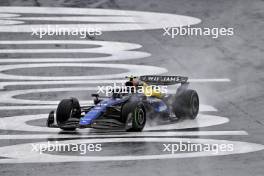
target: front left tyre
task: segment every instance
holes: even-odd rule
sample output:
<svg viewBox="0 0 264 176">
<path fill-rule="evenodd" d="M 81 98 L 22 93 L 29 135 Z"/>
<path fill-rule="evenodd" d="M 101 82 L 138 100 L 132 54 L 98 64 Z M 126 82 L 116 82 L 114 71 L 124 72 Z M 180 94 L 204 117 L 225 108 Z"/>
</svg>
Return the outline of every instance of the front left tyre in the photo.
<svg viewBox="0 0 264 176">
<path fill-rule="evenodd" d="M 64 130 L 75 130 L 76 128 L 77 127 L 71 126 L 67 126 L 66 123 L 72 119 L 79 119 L 81 115 L 81 110 L 79 102 L 76 98 L 72 98 L 68 99 L 63 99 L 59 104 L 57 108 L 56 115 L 56 120 L 59 127 Z"/>
</svg>

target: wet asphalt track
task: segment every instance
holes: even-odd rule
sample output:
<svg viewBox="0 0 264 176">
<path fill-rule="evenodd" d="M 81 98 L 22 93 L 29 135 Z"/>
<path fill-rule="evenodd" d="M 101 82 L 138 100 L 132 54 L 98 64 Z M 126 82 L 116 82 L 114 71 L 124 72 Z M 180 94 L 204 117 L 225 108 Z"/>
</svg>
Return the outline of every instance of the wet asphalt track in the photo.
<svg viewBox="0 0 264 176">
<path fill-rule="evenodd" d="M 146 67 L 135 67 L 140 72 L 153 73 L 164 73 L 164 68 L 168 70 L 168 74 L 188 75 L 192 80 L 191 86 L 197 90 L 203 104 L 201 113 L 196 121 L 184 120 L 173 125 L 159 124 L 147 127 L 143 133 L 128 133 L 111 131 L 85 130 L 63 134 L 58 130 L 44 128 L 45 121 L 43 118 L 56 101 L 73 94 L 82 100 L 90 100 L 90 95 L 93 91 L 88 88 L 98 85 L 98 82 L 88 82 L 84 81 L 63 83 L 58 81 L 40 84 L 38 80 L 34 81 L 30 80 L 24 81 L 17 78 L 8 81 L 4 74 L 0 83 L 5 86 L 1 93 L 1 138 L 0 146 L 1 160 L 0 175 L 149 175 L 263 175 L 263 151 L 255 151 L 263 148 L 263 134 L 263 57 L 263 45 L 264 39 L 262 34 L 264 1 L 186 1 L 179 2 L 169 1 L 148 1 L 143 3 L 139 1 L 112 1 L 90 6 L 90 3 L 62 1 L 54 3 L 43 1 L 13 1 L 11 2 L 1 2 L 1 5 L 10 6 L 22 5 L 30 6 L 99 7 L 113 9 L 148 11 L 170 13 L 195 17 L 203 21 L 196 26 L 205 27 L 211 26 L 218 27 L 234 27 L 235 35 L 231 37 L 222 37 L 215 39 L 208 37 L 179 37 L 171 39 L 162 35 L 163 31 L 159 29 L 132 31 L 105 32 L 95 40 L 110 41 L 110 46 L 115 42 L 124 42 L 132 44 L 126 46 L 137 53 L 125 53 L 116 60 L 112 58 L 107 61 L 96 62 L 92 67 L 85 68 L 71 62 L 72 67 L 61 67 L 65 63 L 61 63 L 54 67 L 50 67 L 53 60 L 45 62 L 47 67 L 23 68 L 12 69 L 16 62 L 2 63 L 1 69 L 11 64 L 11 69 L 1 72 L 9 75 L 53 77 L 70 76 L 76 76 L 122 74 L 134 65 L 138 65 Z M 6 59 L 75 58 L 95 58 L 118 54 L 123 49 L 116 46 L 111 50 L 104 49 L 94 52 L 81 52 L 75 49 L 93 48 L 94 40 L 84 40 L 92 44 L 53 43 L 31 44 L 1 43 L 1 61 Z M 173 155 L 164 156 L 162 143 L 175 143 L 186 140 L 196 143 L 230 143 L 235 145 L 235 152 L 226 153 L 222 156 L 196 156 L 191 153 L 177 153 Z M 43 142 L 58 141 L 69 143 L 102 143 L 102 152 L 92 152 L 82 156 L 77 152 L 55 152 L 39 155 L 31 151 L 31 143 Z M 0 33 L 1 41 L 17 41 L 38 40 L 37 36 L 32 38 L 29 33 Z M 81 40 L 77 37 L 46 37 L 45 40 Z M 111 68 L 100 68 L 100 65 L 113 64 Z M 33 53 L 36 49 L 45 49 L 47 50 Z M 18 64 L 28 64 L 28 62 L 22 62 Z M 49 52 L 47 49 L 56 49 Z M 41 66 L 42 63 L 33 63 Z M 91 159 L 82 159 L 87 156 Z M 109 80 L 117 80 L 118 77 Z M 213 79 L 210 83 L 207 79 Z"/>
</svg>

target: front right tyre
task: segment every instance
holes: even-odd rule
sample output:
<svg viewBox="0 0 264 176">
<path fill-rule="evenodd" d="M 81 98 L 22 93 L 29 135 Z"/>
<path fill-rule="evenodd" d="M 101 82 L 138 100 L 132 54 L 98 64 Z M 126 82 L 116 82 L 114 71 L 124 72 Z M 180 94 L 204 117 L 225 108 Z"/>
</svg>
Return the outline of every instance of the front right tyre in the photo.
<svg viewBox="0 0 264 176">
<path fill-rule="evenodd" d="M 137 101 L 129 101 L 124 104 L 122 108 L 122 121 L 127 125 L 128 123 L 132 123 L 131 126 L 127 127 L 126 130 L 126 131 L 137 132 L 142 131 L 145 125 L 146 121 L 146 112 L 143 104 Z"/>
</svg>

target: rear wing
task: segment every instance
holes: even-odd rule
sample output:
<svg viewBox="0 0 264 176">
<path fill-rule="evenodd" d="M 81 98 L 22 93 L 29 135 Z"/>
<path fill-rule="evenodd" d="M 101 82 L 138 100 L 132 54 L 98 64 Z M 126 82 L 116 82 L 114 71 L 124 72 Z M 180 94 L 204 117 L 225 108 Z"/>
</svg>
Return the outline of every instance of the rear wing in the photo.
<svg viewBox="0 0 264 176">
<path fill-rule="evenodd" d="M 164 76 L 148 75 L 143 75 L 145 76 L 140 76 L 139 79 L 140 80 L 147 83 L 147 84 L 158 85 L 170 85 L 182 83 L 181 84 L 187 83 L 188 79 L 188 77 L 180 76 Z"/>
</svg>

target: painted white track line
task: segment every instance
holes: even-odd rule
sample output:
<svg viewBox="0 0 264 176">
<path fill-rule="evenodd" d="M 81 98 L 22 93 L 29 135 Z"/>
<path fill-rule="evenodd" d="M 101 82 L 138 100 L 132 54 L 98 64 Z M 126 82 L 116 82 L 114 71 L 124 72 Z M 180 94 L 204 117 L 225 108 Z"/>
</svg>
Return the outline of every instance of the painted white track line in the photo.
<svg viewBox="0 0 264 176">
<path fill-rule="evenodd" d="M 52 67 L 90 67 L 103 68 L 122 69 L 126 69 L 129 71 L 125 73 L 113 74 L 98 75 L 88 76 L 59 76 L 57 77 L 53 76 L 47 77 L 49 76 L 28 76 L 14 75 L 10 75 L 2 73 L 0 73 L 0 79 L 24 80 L 76 80 L 97 79 L 104 79 L 119 78 L 123 78 L 128 75 L 141 76 L 139 75 L 151 74 L 155 75 L 165 73 L 167 72 L 167 69 L 159 67 L 153 66 L 140 65 L 124 64 L 109 64 L 103 63 L 105 64 L 93 63 L 45 63 L 41 64 L 26 64 L 8 65 L 4 65 L 0 67 L 0 72 L 3 71 L 22 68 L 32 68 L 47 67 L 51 68 Z"/>
<path fill-rule="evenodd" d="M 182 152 L 171 154 L 166 154 L 159 152 L 162 154 L 138 155 L 123 155 L 119 153 L 113 149 L 113 156 L 106 155 L 108 156 L 99 155 L 101 156 L 91 156 L 87 155 L 79 156 L 60 155 L 45 153 L 40 154 L 38 150 L 36 151 L 32 151 L 32 143 L 14 145 L 2 147 L 0 149 L 0 156 L 9 157 L 8 159 L 1 159 L 0 162 L 3 163 L 32 163 L 61 162 L 65 162 L 98 161 L 115 161 L 138 160 L 163 159 L 184 158 L 190 158 L 210 156 L 216 156 L 236 154 L 246 153 L 258 151 L 264 149 L 263 145 L 252 143 L 236 141 L 222 140 L 191 138 L 108 138 L 104 139 L 88 139 L 72 140 L 60 141 L 59 144 L 83 144 L 98 143 L 104 145 L 108 143 L 113 143 L 140 142 L 147 143 L 151 142 L 158 143 L 177 143 L 181 142 L 190 143 L 199 143 L 213 145 L 217 144 L 220 145 L 222 144 L 227 145 L 233 144 L 233 151 L 223 151 L 219 150 L 216 154 L 212 149 L 212 151 L 190 152 Z M 39 142 L 34 145 L 41 145 L 48 150 L 47 142 Z M 56 141 L 51 141 L 50 144 L 56 144 Z"/>
<path fill-rule="evenodd" d="M 25 135 L 0 135 L 0 139 L 46 139 L 73 138 L 106 138 L 127 137 L 167 137 L 172 136 L 170 137 L 183 136 L 228 136 L 232 135 L 237 136 L 243 135 L 247 135 L 249 134 L 245 131 L 190 131 L 164 132 L 166 131 L 158 132 L 148 132 L 144 131 L 142 132 L 134 133 L 130 133 L 122 134 L 124 133 L 110 134 L 96 134 L 98 135 L 91 134 L 87 135 L 87 132 L 83 132 L 83 134 L 77 133 L 79 134 L 31 134 Z"/>
<path fill-rule="evenodd" d="M 133 51 L 142 47 L 141 45 L 133 43 L 120 42 L 104 41 L 96 41 L 74 40 L 26 40 L 24 41 L 0 41 L 0 45 L 8 45 L 12 44 L 17 45 L 35 45 L 46 44 L 50 45 L 59 44 L 66 45 L 64 44 L 82 45 L 86 45 L 97 46 L 90 48 L 72 48 L 60 49 L 56 48 L 50 49 L 36 49 L 38 48 L 32 49 L 0 49 L 0 53 L 44 53 L 42 54 L 49 53 L 85 53 L 106 54 L 111 56 L 98 57 L 82 58 L 0 58 L 0 63 L 16 63 L 27 62 L 31 63 L 48 62 L 86 62 L 99 61 L 97 62 L 107 61 L 124 60 L 145 58 L 150 56 L 151 54 L 141 51 Z"/>
<path fill-rule="evenodd" d="M 121 10 L 82 8 L 73 8 L 51 7 L 0 7 L 0 13 L 6 14 L 7 13 L 18 15 L 28 14 L 28 13 L 33 15 L 33 17 L 13 17 L 7 17 L 2 19 L 4 20 L 0 23 L 1 25 L 0 32 L 32 32 L 32 28 L 38 29 L 39 27 L 44 28 L 56 29 L 57 28 L 66 28 L 72 31 L 77 28 L 86 28 L 99 29 L 102 31 L 115 31 L 138 30 L 157 29 L 165 27 L 175 27 L 191 25 L 196 24 L 201 22 L 201 20 L 197 18 L 186 16 L 171 14 L 161 13 L 145 12 L 135 11 Z M 65 16 L 48 18 L 44 16 L 37 16 L 44 14 L 59 14 Z M 42 22 L 47 20 L 51 20 L 53 22 L 57 22 L 57 24 L 42 24 Z M 33 18 L 40 24 L 29 24 Z M 77 24 L 76 21 L 86 22 L 86 24 Z M 24 21 L 28 23 L 26 24 L 19 24 L 19 28 L 15 23 L 23 23 Z M 108 23 L 90 23 L 95 21 L 104 22 Z M 72 22 L 72 24 L 63 24 L 63 22 L 69 23 L 70 19 Z"/>
<path fill-rule="evenodd" d="M 66 84 L 70 85 L 75 84 L 107 84 L 120 83 L 124 83 L 128 80 L 123 79 L 117 80 L 110 79 L 112 80 L 84 80 L 86 81 L 80 80 L 70 80 L 63 81 L 57 80 L 59 81 L 28 81 L 10 82 L 0 82 L 0 89 L 2 89 L 7 86 L 27 85 L 61 85 Z"/>
<path fill-rule="evenodd" d="M 115 74 L 96 75 L 90 76 L 62 76 L 58 77 L 52 76 L 50 77 L 46 76 L 28 76 L 14 75 L 10 75 L 2 73 L 0 73 L 0 79 L 24 80 L 75 80 L 96 79 L 104 79 L 119 78 L 123 78 L 128 75 L 132 75 L 137 76 L 148 74 L 155 74 L 153 75 L 159 74 L 166 73 L 167 69 L 159 67 L 142 65 L 122 64 L 109 64 L 103 63 L 105 64 L 93 63 L 48 63 L 44 64 L 28 64 L 8 65 L 4 65 L 0 67 L 0 72 L 12 69 L 27 68 L 32 68 L 47 67 L 51 68 L 52 67 L 90 67 L 105 68 L 122 69 L 126 69 L 129 71 L 125 73 Z"/>
<path fill-rule="evenodd" d="M 211 79 L 206 78 L 204 79 L 188 79 L 189 82 L 198 83 L 202 83 L 217 82 L 228 82 L 232 81 L 228 78 L 209 78 Z"/>
</svg>

